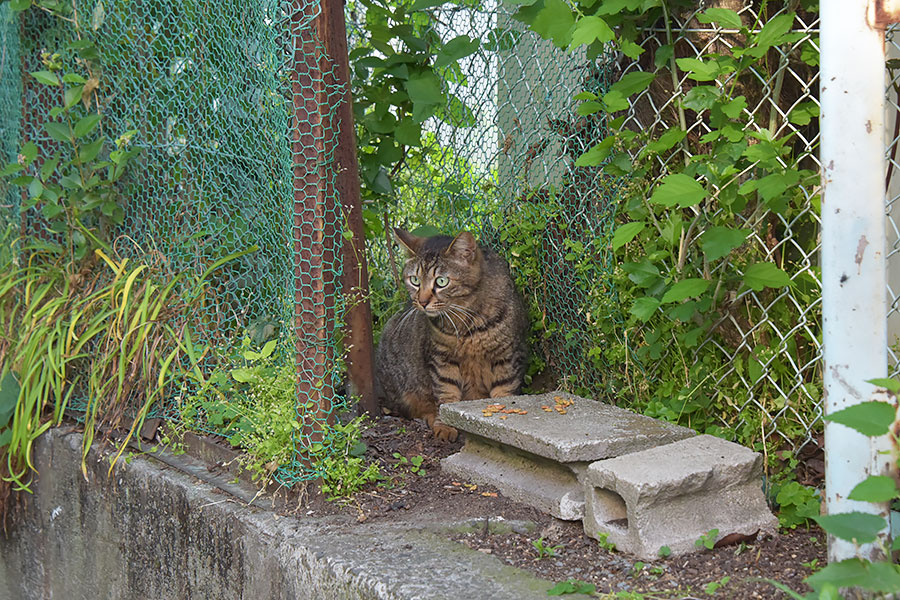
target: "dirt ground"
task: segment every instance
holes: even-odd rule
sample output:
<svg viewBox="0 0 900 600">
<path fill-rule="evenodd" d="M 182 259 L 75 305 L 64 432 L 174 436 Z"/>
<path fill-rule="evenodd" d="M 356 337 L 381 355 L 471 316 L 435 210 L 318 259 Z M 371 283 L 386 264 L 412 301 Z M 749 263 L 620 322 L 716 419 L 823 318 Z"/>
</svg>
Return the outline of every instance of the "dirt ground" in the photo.
<svg viewBox="0 0 900 600">
<path fill-rule="evenodd" d="M 556 583 L 573 579 L 594 584 L 597 592 L 619 598 L 645 599 L 716 598 L 743 599 L 789 597 L 765 580 L 774 580 L 804 594 L 808 589 L 801 581 L 825 561 L 825 537 L 821 530 L 798 529 L 676 558 L 669 558 L 643 563 L 631 556 L 602 548 L 597 541 L 585 535 L 579 523 L 564 522 L 507 499 L 497 491 L 441 474 L 439 460 L 461 449 L 461 440 L 451 444 L 436 442 L 423 423 L 384 417 L 364 434 L 368 458 L 377 461 L 390 480 L 369 487 L 346 504 L 329 502 L 311 486 L 300 510 L 311 515 L 344 513 L 353 515 L 360 521 L 394 520 L 439 515 L 442 519 L 485 520 L 485 527 L 475 526 L 451 535 L 458 542 Z M 487 526 L 499 517 L 513 524 L 512 529 Z M 420 456 L 422 475 L 412 472 Z M 540 557 L 535 543 L 549 549 Z M 534 527 L 524 527 L 521 522 L 534 522 Z"/>
</svg>

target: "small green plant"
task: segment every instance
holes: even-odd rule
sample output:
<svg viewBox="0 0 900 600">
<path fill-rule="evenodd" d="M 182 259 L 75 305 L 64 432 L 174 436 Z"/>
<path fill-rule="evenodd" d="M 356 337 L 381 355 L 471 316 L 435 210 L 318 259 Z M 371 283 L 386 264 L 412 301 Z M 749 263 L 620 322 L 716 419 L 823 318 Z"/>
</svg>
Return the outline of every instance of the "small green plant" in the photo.
<svg viewBox="0 0 900 600">
<path fill-rule="evenodd" d="M 778 513 L 779 524 L 782 528 L 789 529 L 807 525 L 814 517 L 820 515 L 821 502 L 818 491 L 814 488 L 805 486 L 794 480 L 789 480 L 774 486 L 775 501 L 779 508 Z"/>
<path fill-rule="evenodd" d="M 802 566 L 813 571 L 817 568 L 818 564 L 818 559 L 814 559 L 812 560 L 807 562 L 801 563 Z"/>
<path fill-rule="evenodd" d="M 661 547 L 660 547 L 658 551 L 658 556 L 661 558 L 665 558 L 669 557 L 672 553 L 672 552 L 669 546 L 665 545 Z"/>
<path fill-rule="evenodd" d="M 326 429 L 324 443 L 314 445 L 313 450 L 314 465 L 322 477 L 321 489 L 329 501 L 349 499 L 365 486 L 385 479 L 376 463 L 366 463 L 364 456 L 368 447 L 360 440 L 367 416 L 363 415 L 353 419 L 346 423 L 337 423 Z"/>
<path fill-rule="evenodd" d="M 562 545 L 553 546 L 545 542 L 544 538 L 542 537 L 530 542 L 537 552 L 537 559 L 539 560 L 545 558 L 556 556 L 558 551 L 562 549 Z"/>
<path fill-rule="evenodd" d="M 632 566 L 630 573 L 632 577 L 639 577 L 642 572 L 646 566 L 644 562 L 640 561 L 636 561 Z"/>
<path fill-rule="evenodd" d="M 704 586 L 704 592 L 708 595 L 713 595 L 720 589 L 726 585 L 730 580 L 730 576 L 726 576 L 721 579 L 717 581 L 713 581 L 708 583 Z"/>
<path fill-rule="evenodd" d="M 596 535 L 599 547 L 605 550 L 612 552 L 616 551 L 616 546 L 614 542 L 609 541 L 609 532 L 597 532 Z"/>
<path fill-rule="evenodd" d="M 695 546 L 699 548 L 704 547 L 708 550 L 712 550 L 714 547 L 719 533 L 719 529 L 711 529 L 700 537 L 699 539 L 695 541 Z"/>
<path fill-rule="evenodd" d="M 425 469 L 422 467 L 424 460 L 424 456 L 418 455 L 408 458 L 402 455 L 398 452 L 394 452 L 392 456 L 398 460 L 397 466 L 408 466 L 411 473 L 421 476 L 425 476 L 427 474 Z"/>
<path fill-rule="evenodd" d="M 593 594 L 596 590 L 596 585 L 573 579 L 569 579 L 569 580 L 557 583 L 547 591 L 547 596 L 560 596 L 570 594 L 584 594 L 588 595 Z"/>
</svg>

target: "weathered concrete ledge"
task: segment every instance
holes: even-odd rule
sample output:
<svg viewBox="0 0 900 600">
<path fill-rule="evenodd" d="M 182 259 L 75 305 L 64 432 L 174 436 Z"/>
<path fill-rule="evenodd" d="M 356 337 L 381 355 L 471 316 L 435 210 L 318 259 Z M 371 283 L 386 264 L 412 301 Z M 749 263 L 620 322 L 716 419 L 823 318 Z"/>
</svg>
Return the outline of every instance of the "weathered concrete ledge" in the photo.
<svg viewBox="0 0 900 600">
<path fill-rule="evenodd" d="M 0 536 L 0 599 L 64 598 L 68 600 L 152 598 L 181 599 L 229 599 L 390 600 L 482 598 L 517 600 L 544 599 L 551 583 L 501 563 L 496 559 L 450 541 L 440 533 L 455 524 L 448 523 L 359 524 L 349 518 L 290 518 L 245 503 L 220 489 L 229 487 L 192 459 L 167 455 L 164 463 L 140 455 L 127 464 L 122 460 L 111 478 L 106 476 L 108 463 L 91 452 L 87 482 L 80 474 L 80 435 L 51 430 L 39 440 L 34 451 L 40 476 L 16 513 L 6 537 Z"/>
</svg>

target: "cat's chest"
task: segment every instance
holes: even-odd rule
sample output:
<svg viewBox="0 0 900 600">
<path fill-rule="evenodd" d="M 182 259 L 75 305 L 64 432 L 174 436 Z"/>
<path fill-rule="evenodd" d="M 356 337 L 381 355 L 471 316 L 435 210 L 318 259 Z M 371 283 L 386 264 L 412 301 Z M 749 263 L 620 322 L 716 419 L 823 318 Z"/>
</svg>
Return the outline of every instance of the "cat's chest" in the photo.
<svg viewBox="0 0 900 600">
<path fill-rule="evenodd" d="M 480 365 L 486 360 L 490 361 L 491 356 L 496 353 L 496 345 L 491 336 L 477 334 L 463 337 L 436 332 L 432 339 L 436 348 L 440 353 L 461 366 Z"/>
</svg>

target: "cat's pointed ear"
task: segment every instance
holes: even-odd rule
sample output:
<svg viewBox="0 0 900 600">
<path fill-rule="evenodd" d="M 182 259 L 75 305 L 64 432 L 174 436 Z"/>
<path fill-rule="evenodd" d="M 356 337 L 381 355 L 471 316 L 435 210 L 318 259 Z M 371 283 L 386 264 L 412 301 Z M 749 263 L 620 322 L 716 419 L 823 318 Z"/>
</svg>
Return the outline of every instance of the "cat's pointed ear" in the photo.
<svg viewBox="0 0 900 600">
<path fill-rule="evenodd" d="M 478 245 L 473 235 L 469 232 L 463 231 L 458 234 L 444 252 L 445 255 L 458 257 L 470 264 L 474 263 L 478 255 Z"/>
<path fill-rule="evenodd" d="M 397 241 L 406 251 L 409 257 L 413 257 L 418 255 L 425 240 L 424 238 L 416 236 L 400 228 L 393 228 L 394 237 Z"/>
</svg>

